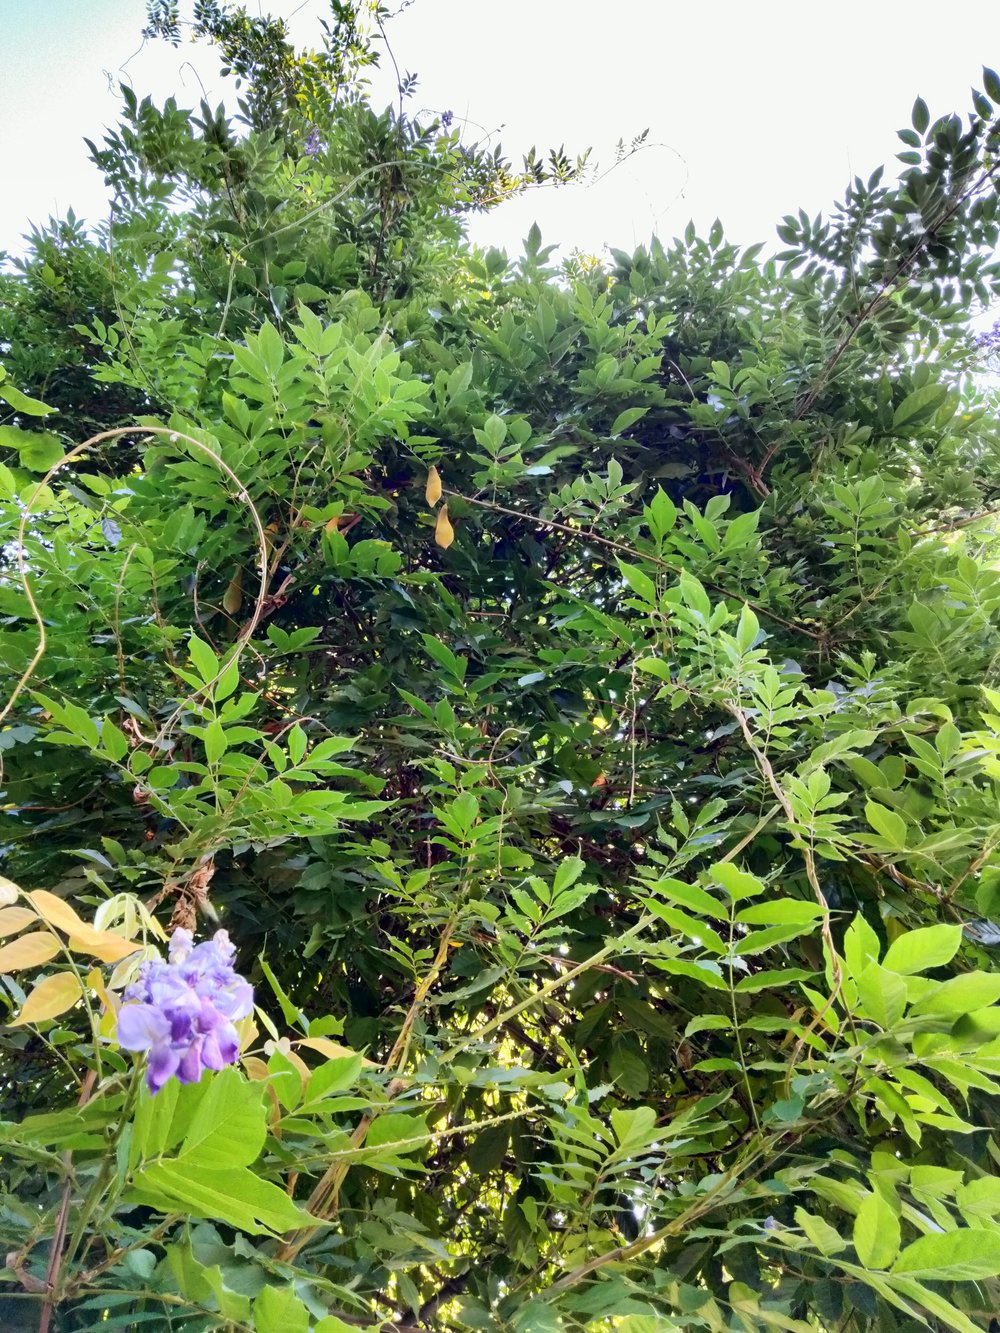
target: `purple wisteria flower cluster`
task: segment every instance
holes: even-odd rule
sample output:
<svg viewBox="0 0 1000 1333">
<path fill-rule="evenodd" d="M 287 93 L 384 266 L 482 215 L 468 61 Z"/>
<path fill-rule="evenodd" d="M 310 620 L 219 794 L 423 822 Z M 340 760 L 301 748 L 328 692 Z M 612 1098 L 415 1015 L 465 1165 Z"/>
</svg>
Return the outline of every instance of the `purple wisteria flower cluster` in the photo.
<svg viewBox="0 0 1000 1333">
<path fill-rule="evenodd" d="M 127 988 L 118 1017 L 118 1040 L 122 1049 L 147 1052 L 146 1077 L 150 1092 L 157 1093 L 172 1075 L 183 1083 L 197 1083 L 205 1069 L 218 1070 L 235 1062 L 240 1048 L 234 1022 L 251 1014 L 253 1006 L 253 987 L 233 969 L 234 948 L 225 930 L 218 930 L 212 940 L 194 945 L 191 931 L 178 927 L 170 938 L 168 962 L 156 961 L 143 964 L 136 980 Z"/>
<path fill-rule="evenodd" d="M 307 136 L 305 142 L 305 151 L 308 156 L 315 158 L 320 154 L 322 147 L 319 130 L 314 126 Z"/>
</svg>

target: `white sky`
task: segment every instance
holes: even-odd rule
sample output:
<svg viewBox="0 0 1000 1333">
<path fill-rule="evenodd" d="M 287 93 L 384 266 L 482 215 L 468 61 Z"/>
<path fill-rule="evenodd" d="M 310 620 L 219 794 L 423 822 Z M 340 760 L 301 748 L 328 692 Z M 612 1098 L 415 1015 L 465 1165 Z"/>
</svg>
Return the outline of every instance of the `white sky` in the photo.
<svg viewBox="0 0 1000 1333">
<path fill-rule="evenodd" d="M 841 0 L 836 4 L 764 0 L 716 0 L 710 5 L 661 0 L 416 0 L 388 28 L 398 65 L 421 76 L 412 108 L 451 109 L 473 137 L 498 130 L 507 153 L 564 144 L 570 153 L 592 144 L 598 162 L 613 163 L 615 143 L 648 127 L 651 146 L 596 185 L 533 192 L 474 223 L 474 238 L 514 250 L 536 219 L 546 241 L 597 251 L 604 242 L 630 249 L 657 231 L 668 239 L 692 216 L 703 229 L 718 215 L 735 242 L 773 241 L 775 221 L 786 211 L 826 209 L 854 173 L 866 175 L 881 162 L 891 163 L 916 93 L 925 96 L 933 115 L 968 109 L 970 84 L 981 86 L 981 64 L 1000 67 L 1000 9 L 994 0 Z M 19 251 L 25 225 L 71 207 L 90 221 L 103 216 L 106 203 L 100 176 L 88 161 L 82 136 L 98 139 L 116 117 L 116 82 L 126 77 L 140 94 L 177 95 L 182 106 L 197 106 L 201 76 L 213 104 L 226 94 L 213 52 L 154 41 L 139 52 L 144 0 L 0 0 L 4 63 L 0 86 L 0 144 L 4 187 L 0 196 L 0 250 Z M 272 13 L 290 16 L 297 39 L 308 44 L 318 33 L 317 18 L 327 12 L 324 0 L 263 0 Z M 379 105 L 395 98 L 391 66 L 387 59 L 376 79 Z"/>
</svg>

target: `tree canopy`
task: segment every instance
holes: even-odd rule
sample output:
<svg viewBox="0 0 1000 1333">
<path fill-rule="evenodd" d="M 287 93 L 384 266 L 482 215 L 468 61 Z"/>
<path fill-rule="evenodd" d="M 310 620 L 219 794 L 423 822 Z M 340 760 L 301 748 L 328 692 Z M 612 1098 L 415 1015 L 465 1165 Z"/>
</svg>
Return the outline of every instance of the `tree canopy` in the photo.
<svg viewBox="0 0 1000 1333">
<path fill-rule="evenodd" d="M 897 176 L 856 177 L 827 217 L 786 216 L 777 253 L 727 244 L 723 229 L 560 263 L 534 228 L 517 257 L 467 244 L 466 217 L 536 183 L 567 181 L 585 165 L 560 149 L 512 165 L 499 149 L 465 142 L 449 117 L 414 117 L 402 74 L 398 106 L 378 112 L 364 84 L 384 9 L 334 0 L 323 50 L 296 53 L 280 21 L 200 0 L 195 21 L 241 81 L 239 108 L 159 106 L 123 87 L 122 123 L 91 151 L 114 196 L 110 220 L 92 232 L 71 214 L 33 232 L 28 253 L 0 275 L 0 612 L 3 905 L 2 1319 L 12 1329 L 342 1330 L 989 1330 L 1000 1302 L 1000 555 L 994 527 L 1000 465 L 996 405 L 970 319 L 1000 291 L 1000 79 L 988 69 L 965 118 L 914 104 Z M 116 1031 L 125 989 L 177 928 L 210 935 L 221 921 L 256 992 L 236 1065 L 151 1093 Z M 176 4 L 150 5 L 150 34 L 183 40 Z"/>
</svg>

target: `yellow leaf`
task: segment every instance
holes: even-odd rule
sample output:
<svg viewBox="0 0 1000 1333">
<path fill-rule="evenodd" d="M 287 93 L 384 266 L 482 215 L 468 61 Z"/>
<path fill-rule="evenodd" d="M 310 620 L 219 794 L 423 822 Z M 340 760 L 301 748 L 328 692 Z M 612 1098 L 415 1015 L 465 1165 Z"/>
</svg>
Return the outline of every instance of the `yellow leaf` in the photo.
<svg viewBox="0 0 1000 1333">
<path fill-rule="evenodd" d="M 259 1034 L 259 1030 L 251 1014 L 243 1019 L 236 1022 L 236 1026 L 240 1052 L 252 1047 L 255 1043 Z"/>
<path fill-rule="evenodd" d="M 324 531 L 329 534 L 337 532 L 343 515 L 335 515 L 326 521 L 324 527 Z"/>
<path fill-rule="evenodd" d="M 223 596 L 223 607 L 228 614 L 235 615 L 240 609 L 243 602 L 242 583 L 243 571 L 241 567 L 235 574 L 229 584 Z"/>
<path fill-rule="evenodd" d="M 295 1044 L 314 1050 L 330 1059 L 339 1059 L 353 1057 L 358 1053 L 349 1048 L 323 1037 L 299 1039 Z M 374 1068 L 379 1066 L 374 1062 L 366 1058 L 362 1061 L 366 1066 Z"/>
<path fill-rule="evenodd" d="M 46 890 L 36 890 L 26 895 L 29 900 L 46 923 L 54 926 L 66 933 L 77 935 L 93 929 L 84 922 L 67 902 Z"/>
<path fill-rule="evenodd" d="M 427 476 L 425 494 L 426 503 L 433 508 L 442 497 L 442 484 L 440 476 L 436 467 L 431 465 Z"/>
<path fill-rule="evenodd" d="M 82 996 L 82 987 L 78 978 L 73 972 L 61 972 L 43 979 L 28 995 L 20 1014 L 11 1022 L 10 1027 L 39 1022 L 56 1017 L 72 1007 Z"/>
<path fill-rule="evenodd" d="M 14 904 L 20 895 L 20 891 L 17 885 L 5 877 L 0 876 L 0 907 L 6 907 Z"/>
<path fill-rule="evenodd" d="M 105 1008 L 112 1016 L 116 1016 L 119 1003 L 118 999 L 109 992 L 99 969 L 94 968 L 87 974 L 86 983 L 98 996 Z"/>
<path fill-rule="evenodd" d="M 270 1073 L 267 1063 L 255 1056 L 244 1056 L 242 1059 L 242 1064 L 250 1079 L 256 1081 L 263 1081 L 269 1079 Z"/>
<path fill-rule="evenodd" d="M 138 943 L 125 940 L 120 936 L 111 932 L 99 932 L 86 925 L 84 930 L 79 930 L 70 935 L 69 946 L 74 952 L 86 953 L 106 963 L 116 963 L 134 953 L 141 947 Z"/>
<path fill-rule="evenodd" d="M 454 530 L 448 515 L 448 506 L 446 502 L 438 513 L 435 531 L 435 540 L 437 545 L 443 549 L 448 549 L 454 540 Z"/>
<path fill-rule="evenodd" d="M 303 1082 L 303 1087 L 307 1086 L 311 1073 L 310 1069 L 301 1058 L 294 1051 L 291 1050 L 283 1052 L 284 1058 L 288 1060 L 298 1072 Z"/>
<path fill-rule="evenodd" d="M 0 972 L 11 972 L 30 967 L 38 966 L 48 961 L 60 952 L 61 945 L 57 937 L 48 931 L 36 931 L 0 948 Z"/>
<path fill-rule="evenodd" d="M 25 908 L 13 906 L 0 909 L 0 937 L 5 937 L 16 933 L 29 924 L 35 923 L 38 919 L 37 914 Z"/>
<path fill-rule="evenodd" d="M 46 890 L 37 890 L 26 895 L 47 924 L 55 927 L 69 936 L 69 945 L 74 951 L 88 953 L 104 962 L 118 962 L 136 951 L 141 946 L 111 932 L 99 931 L 81 918 L 67 902 Z"/>
</svg>

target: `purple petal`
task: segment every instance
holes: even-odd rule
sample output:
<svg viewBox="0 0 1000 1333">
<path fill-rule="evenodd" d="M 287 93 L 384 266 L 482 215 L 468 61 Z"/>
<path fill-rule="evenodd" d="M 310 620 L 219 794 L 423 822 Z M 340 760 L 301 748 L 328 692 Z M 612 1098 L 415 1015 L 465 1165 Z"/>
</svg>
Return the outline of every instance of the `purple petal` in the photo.
<svg viewBox="0 0 1000 1333">
<path fill-rule="evenodd" d="M 117 1034 L 119 1044 L 123 1049 L 135 1051 L 146 1051 L 167 1040 L 170 1035 L 170 1024 L 162 1012 L 149 1004 L 129 1002 L 123 1005 L 118 1016 Z"/>
<path fill-rule="evenodd" d="M 202 1037 L 196 1037 L 187 1049 L 181 1056 L 176 1075 L 181 1083 L 197 1083 L 202 1075 L 201 1050 L 203 1041 Z"/>
<path fill-rule="evenodd" d="M 212 1070 L 220 1070 L 227 1064 L 231 1062 L 225 1058 L 220 1044 L 219 1033 L 213 1031 L 206 1034 L 203 1040 L 201 1051 L 201 1061 L 205 1068 Z"/>
<path fill-rule="evenodd" d="M 150 1092 L 154 1094 L 159 1091 L 176 1070 L 179 1062 L 178 1054 L 168 1045 L 164 1044 L 153 1047 L 150 1051 L 147 1060 L 146 1079 Z"/>
</svg>

